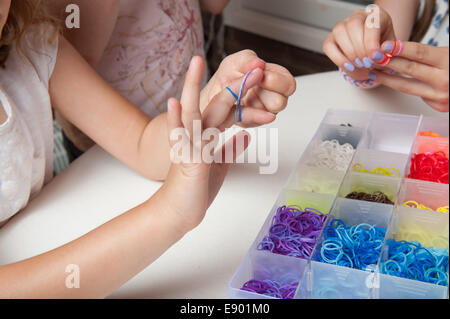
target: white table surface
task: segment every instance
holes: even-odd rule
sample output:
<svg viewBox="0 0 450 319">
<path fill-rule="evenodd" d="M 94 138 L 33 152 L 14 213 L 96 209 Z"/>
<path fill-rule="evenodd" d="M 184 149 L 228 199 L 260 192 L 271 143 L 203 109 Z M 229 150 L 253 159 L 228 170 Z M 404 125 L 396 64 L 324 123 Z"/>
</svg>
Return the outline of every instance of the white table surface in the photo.
<svg viewBox="0 0 450 319">
<path fill-rule="evenodd" d="M 328 108 L 337 108 L 445 117 L 449 116 L 434 111 L 418 98 L 404 95 L 385 88 L 367 91 L 354 88 L 343 81 L 337 71 L 297 78 L 298 90 L 290 100 L 288 107 L 270 127 L 279 127 L 279 169 L 275 175 L 258 175 L 259 164 L 241 164 L 233 167 L 220 192 L 201 225 L 176 244 L 154 263 L 112 294 L 110 298 L 227 298 L 228 283 L 258 233 L 281 189 L 285 184 L 296 163 L 318 127 Z M 0 230 L 0 265 L 6 264 L 28 258 L 60 246 L 79 237 L 149 198 L 162 184 L 142 178 L 98 147 L 94 147 L 53 180 L 27 208 L 16 216 Z"/>
</svg>

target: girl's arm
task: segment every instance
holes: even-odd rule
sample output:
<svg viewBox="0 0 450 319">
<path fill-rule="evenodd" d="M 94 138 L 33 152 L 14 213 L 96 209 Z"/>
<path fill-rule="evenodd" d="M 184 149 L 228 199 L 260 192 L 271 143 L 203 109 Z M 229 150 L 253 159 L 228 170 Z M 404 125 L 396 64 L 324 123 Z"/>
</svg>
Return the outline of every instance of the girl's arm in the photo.
<svg viewBox="0 0 450 319">
<path fill-rule="evenodd" d="M 228 4 L 230 0 L 201 0 L 201 3 L 202 7 L 208 11 L 213 14 L 220 14 L 223 10 Z"/>
<path fill-rule="evenodd" d="M 378 5 L 388 12 L 392 19 L 393 24 L 396 36 L 397 36 L 398 40 L 408 41 L 411 35 L 414 25 L 416 21 L 420 0 L 398 0 L 394 1 L 390 0 L 377 0 L 374 4 Z"/>
<path fill-rule="evenodd" d="M 0 267 L 0 298 L 104 298 L 154 261 L 167 249 L 184 235 L 182 228 L 167 210 L 168 199 L 163 196 L 160 190 L 151 200 L 114 219 L 80 238 L 59 248 L 35 257 L 13 264 Z M 66 279 L 69 274 L 65 272 L 67 265 L 78 265 L 80 273 L 80 289 L 67 289 L 66 284 Z"/>
<path fill-rule="evenodd" d="M 229 164 L 224 163 L 210 164 L 202 162 L 199 163 L 181 163 L 172 165 L 166 182 L 150 200 L 103 225 L 74 241 L 54 250 L 20 262 L 0 267 L 0 298 L 99 298 L 107 296 L 158 258 L 172 245 L 201 222 L 207 210 L 220 188 L 227 173 Z M 169 100 L 168 107 L 167 125 L 171 130 L 192 127 L 192 121 L 201 117 L 199 108 L 200 86 L 205 67 L 202 59 L 197 57 L 192 60 L 185 83 L 181 103 L 174 99 Z M 222 147 L 222 159 L 225 159 L 225 150 L 243 150 L 248 146 L 249 135 L 240 133 Z M 80 284 L 79 288 L 67 289 L 66 282 L 69 275 L 66 271 L 68 265 L 78 265 Z M 220 108 L 232 109 L 235 99 L 224 89 L 211 103 Z M 262 80 L 262 71 L 256 76 L 249 77 L 248 87 L 252 88 Z M 186 138 L 191 153 L 195 149 L 204 154 L 206 145 L 195 145 Z M 237 90 L 243 78 L 230 84 L 232 89 Z M 169 141 L 168 135 L 163 139 L 174 145 L 177 141 Z M 241 154 L 235 153 L 233 159 Z M 244 145 L 243 149 L 236 147 Z M 244 138 L 240 143 L 239 138 Z"/>
<path fill-rule="evenodd" d="M 115 26 L 119 12 L 119 0 L 104 0 L 100 1 L 84 0 L 49 0 L 48 4 L 50 9 L 53 14 L 64 21 L 69 14 L 65 12 L 66 8 L 69 4 L 75 4 L 79 6 L 80 10 L 80 28 L 64 29 L 64 34 L 67 40 L 75 47 L 91 66 L 95 67 L 100 60 L 109 41 Z"/>
<path fill-rule="evenodd" d="M 161 180 L 165 179 L 170 165 L 168 135 L 166 120 L 166 114 L 161 115 L 154 119 L 150 118 L 112 88 L 102 79 L 64 38 L 60 36 L 60 41 L 57 61 L 50 82 L 50 93 L 53 107 L 59 111 L 66 119 L 77 127 L 107 151 L 131 168 L 146 177 L 155 180 Z"/>
</svg>

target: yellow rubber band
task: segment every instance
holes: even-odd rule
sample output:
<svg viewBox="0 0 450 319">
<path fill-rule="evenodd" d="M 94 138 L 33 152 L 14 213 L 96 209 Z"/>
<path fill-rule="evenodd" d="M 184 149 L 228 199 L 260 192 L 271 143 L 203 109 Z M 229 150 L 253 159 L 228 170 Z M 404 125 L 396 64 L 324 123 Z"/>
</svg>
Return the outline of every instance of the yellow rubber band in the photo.
<svg viewBox="0 0 450 319">
<path fill-rule="evenodd" d="M 415 201 L 411 201 L 413 200 L 409 201 L 408 201 L 403 204 L 404 207 L 408 207 L 413 208 L 426 210 L 431 211 L 433 211 L 434 210 L 426 206 Z M 449 211 L 450 207 L 448 206 L 443 206 L 445 207 L 441 207 L 436 210 L 438 212 L 445 213 L 449 214 Z"/>
<path fill-rule="evenodd" d="M 382 175 L 402 178 L 401 174 L 399 170 L 393 167 L 386 167 L 388 168 L 379 167 L 375 168 L 371 171 L 366 170 L 360 163 L 358 163 L 353 166 L 353 170 L 357 172 L 364 173 L 368 173 Z M 394 170 L 397 174 L 392 173 L 390 170 Z"/>
</svg>

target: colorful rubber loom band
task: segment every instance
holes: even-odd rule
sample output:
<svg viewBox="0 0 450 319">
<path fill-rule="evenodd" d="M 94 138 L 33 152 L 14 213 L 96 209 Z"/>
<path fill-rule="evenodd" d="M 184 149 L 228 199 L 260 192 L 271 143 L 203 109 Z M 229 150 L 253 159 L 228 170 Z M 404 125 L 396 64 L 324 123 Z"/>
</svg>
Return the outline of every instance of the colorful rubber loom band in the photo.
<svg viewBox="0 0 450 319">
<path fill-rule="evenodd" d="M 253 279 L 248 281 L 242 286 L 241 290 L 251 292 L 268 296 L 280 299 L 293 299 L 294 295 L 299 284 L 298 282 L 291 283 L 293 284 L 282 285 L 276 281 L 272 280 L 259 280 Z"/>
<path fill-rule="evenodd" d="M 353 192 L 347 195 L 346 198 L 351 199 L 364 201 L 380 203 L 392 205 L 394 205 L 394 202 L 390 200 L 388 196 L 382 192 L 381 191 L 377 191 L 371 194 L 370 194 L 363 192 Z"/>
<path fill-rule="evenodd" d="M 400 39 L 399 41 L 394 42 L 393 50 L 389 53 L 385 53 L 385 58 L 381 61 L 376 63 L 379 65 L 384 67 L 384 66 L 388 65 L 393 57 L 401 55 L 401 54 L 403 50 L 403 43 Z M 398 45 L 399 49 L 398 52 L 396 52 L 397 47 Z"/>
<path fill-rule="evenodd" d="M 418 136 L 425 137 L 439 137 L 437 138 L 441 137 L 440 134 L 437 133 L 433 131 L 423 131 L 419 132 Z"/>
<path fill-rule="evenodd" d="M 377 174 L 382 175 L 401 178 L 402 176 L 399 170 L 393 167 L 386 167 L 388 168 L 379 167 L 375 168 L 371 171 L 366 170 L 362 165 L 363 164 L 358 163 L 353 166 L 353 170 L 356 172 L 365 173 Z M 394 170 L 395 174 L 392 172 Z"/>
<path fill-rule="evenodd" d="M 373 225 L 366 224 L 362 224 L 355 226 L 346 225 L 342 220 L 334 219 L 324 230 L 324 240 L 320 250 L 320 254 L 316 259 L 322 262 L 362 270 L 373 270 L 378 261 L 386 232 L 384 228 Z"/>
<path fill-rule="evenodd" d="M 303 209 L 298 206 L 282 206 L 277 209 L 277 213 L 272 220 L 268 236 L 264 237 L 257 247 L 258 250 L 263 250 L 272 252 L 272 253 L 306 259 L 310 257 L 317 239 L 319 235 L 327 216 L 316 209 L 310 208 Z"/>
<path fill-rule="evenodd" d="M 406 207 L 421 209 L 430 211 L 434 211 L 434 210 L 424 205 L 412 200 L 411 200 L 404 203 L 403 206 Z M 445 213 L 449 214 L 449 211 L 450 207 L 449 206 L 446 206 L 436 209 L 437 212 Z"/>
<path fill-rule="evenodd" d="M 449 184 L 449 159 L 447 158 L 445 153 L 440 151 L 441 152 L 427 153 L 423 153 L 414 155 L 411 160 L 411 164 L 410 173 L 408 178 L 414 179 L 434 182 L 438 183 Z"/>
<path fill-rule="evenodd" d="M 242 100 L 243 96 L 242 95 L 244 91 L 247 80 L 250 75 L 254 70 L 251 70 L 245 75 L 240 88 L 239 93 L 238 95 L 233 92 L 228 86 L 226 88 L 233 96 L 237 101 L 237 108 L 235 111 L 235 123 L 238 122 L 242 122 Z M 238 119 L 237 116 L 237 112 L 238 114 Z"/>
<path fill-rule="evenodd" d="M 437 285 L 448 286 L 449 280 L 448 272 L 449 270 L 449 253 L 448 246 L 445 250 L 431 247 L 423 247 L 419 242 L 413 241 L 409 242 L 405 241 L 397 241 L 393 239 L 386 240 L 387 252 L 387 259 L 381 263 L 380 271 L 384 274 L 431 283 Z"/>
<path fill-rule="evenodd" d="M 322 168 L 327 168 L 333 170 L 346 171 L 352 160 L 355 150 L 351 144 L 347 143 L 342 145 L 336 140 L 331 140 L 327 141 L 323 141 L 313 150 L 311 155 L 308 161 L 307 165 Z"/>
</svg>

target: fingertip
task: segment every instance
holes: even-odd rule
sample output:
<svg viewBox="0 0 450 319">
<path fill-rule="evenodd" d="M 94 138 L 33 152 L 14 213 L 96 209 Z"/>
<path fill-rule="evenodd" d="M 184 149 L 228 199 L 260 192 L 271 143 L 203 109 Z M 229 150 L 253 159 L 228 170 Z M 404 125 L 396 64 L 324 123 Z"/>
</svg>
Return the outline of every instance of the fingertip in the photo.
<svg viewBox="0 0 450 319">
<path fill-rule="evenodd" d="M 169 98 L 167 103 L 168 105 L 168 113 L 172 114 L 173 113 L 175 112 L 178 105 L 177 104 L 177 99 L 173 98 Z"/>
<path fill-rule="evenodd" d="M 277 117 L 274 113 L 269 112 L 265 112 L 262 114 L 261 115 L 259 120 L 261 120 L 260 122 L 262 125 L 271 123 L 276 120 L 276 116 Z"/>
<path fill-rule="evenodd" d="M 254 69 L 259 69 L 257 68 L 264 70 L 266 66 L 266 62 L 263 60 L 259 58 L 256 58 L 248 63 L 245 68 L 245 72 L 246 70 L 247 72 Z"/>
<path fill-rule="evenodd" d="M 395 44 L 395 42 L 393 41 L 385 41 L 382 45 L 381 47 L 383 52 L 387 53 L 391 53 L 393 51 Z"/>
<path fill-rule="evenodd" d="M 251 88 L 258 84 L 262 81 L 264 77 L 264 73 L 263 69 L 259 68 L 255 68 L 250 71 L 251 73 L 248 77 L 246 85 L 247 89 Z"/>
</svg>

